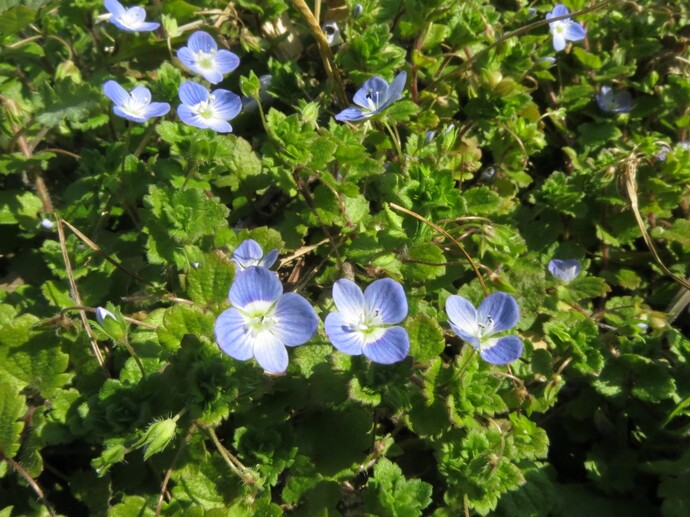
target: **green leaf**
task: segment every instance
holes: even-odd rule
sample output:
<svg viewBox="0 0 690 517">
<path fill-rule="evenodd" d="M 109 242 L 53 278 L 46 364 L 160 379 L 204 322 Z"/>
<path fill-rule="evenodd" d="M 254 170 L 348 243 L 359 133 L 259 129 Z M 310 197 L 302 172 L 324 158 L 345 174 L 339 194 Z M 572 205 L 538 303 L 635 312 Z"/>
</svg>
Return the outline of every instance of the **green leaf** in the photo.
<svg viewBox="0 0 690 517">
<path fill-rule="evenodd" d="M 404 277 L 411 281 L 422 281 L 429 280 L 443 276 L 446 271 L 445 262 L 446 260 L 443 251 L 436 245 L 430 242 L 418 244 L 410 248 L 405 259 L 405 266 L 403 270 Z"/>
<path fill-rule="evenodd" d="M 417 479 L 407 480 L 398 465 L 384 457 L 379 460 L 374 468 L 374 475 L 367 483 L 367 491 L 365 495 L 365 506 L 367 511 L 375 515 L 397 517 L 413 517 L 422 515 L 422 510 L 431 503 L 432 485 Z"/>
<path fill-rule="evenodd" d="M 443 333 L 443 330 L 435 319 L 423 313 L 419 313 L 408 319 L 405 326 L 410 337 L 410 353 L 417 363 L 425 363 L 435 357 L 442 353 L 446 345 Z"/>
<path fill-rule="evenodd" d="M 19 224 L 25 229 L 37 229 L 39 221 L 39 213 L 43 207 L 40 198 L 31 192 L 14 190 L 4 190 L 0 192 L 0 224 Z"/>
<path fill-rule="evenodd" d="M 0 17 L 0 36 L 5 36 L 15 34 L 23 29 L 33 22 L 36 17 L 37 13 L 35 10 L 22 5 L 17 5 L 17 6 L 4 10 L 0 11 L 2 14 Z"/>
<path fill-rule="evenodd" d="M 580 62 L 586 66 L 593 69 L 598 69 L 602 67 L 602 62 L 600 58 L 595 54 L 588 52 L 581 47 L 573 46 L 573 53 Z"/>
<path fill-rule="evenodd" d="M 202 264 L 196 269 L 191 269 L 187 275 L 187 292 L 192 301 L 204 305 L 208 305 L 212 303 L 221 303 L 227 299 L 230 286 L 234 277 L 235 271 L 234 265 L 226 259 L 214 253 L 210 253 L 205 256 Z"/>
<path fill-rule="evenodd" d="M 13 458 L 19 450 L 21 434 L 24 427 L 24 422 L 19 420 L 24 415 L 27 410 L 24 396 L 17 393 L 17 391 L 14 386 L 4 382 L 0 384 L 0 453 L 9 458 Z"/>
<path fill-rule="evenodd" d="M 172 307 L 165 312 L 163 319 L 163 324 L 158 328 L 157 333 L 160 343 L 166 350 L 173 352 L 180 348 L 182 340 L 186 334 L 191 334 L 197 336 L 209 336 L 213 335 L 213 327 L 215 319 L 213 315 L 203 311 L 199 308 L 187 305 L 178 305 Z"/>
</svg>

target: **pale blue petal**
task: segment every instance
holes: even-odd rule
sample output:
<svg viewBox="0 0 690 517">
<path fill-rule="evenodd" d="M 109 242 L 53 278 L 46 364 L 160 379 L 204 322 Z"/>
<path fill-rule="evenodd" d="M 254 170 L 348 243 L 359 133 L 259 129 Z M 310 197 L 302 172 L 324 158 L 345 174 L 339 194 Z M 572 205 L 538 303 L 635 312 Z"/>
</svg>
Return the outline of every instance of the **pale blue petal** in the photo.
<svg viewBox="0 0 690 517">
<path fill-rule="evenodd" d="M 553 36 L 553 46 L 555 51 L 562 51 L 566 46 L 566 40 L 564 36 L 562 34 L 558 33 L 554 33 Z"/>
<path fill-rule="evenodd" d="M 265 257 L 264 257 L 259 261 L 259 265 L 266 268 L 270 268 L 276 261 L 278 257 L 279 253 L 279 249 L 273 249 L 267 253 Z"/>
<path fill-rule="evenodd" d="M 451 321 L 449 320 L 449 324 L 452 330 L 464 341 L 468 343 L 473 346 L 474 349 L 479 348 L 480 344 L 479 339 L 474 335 L 467 332 L 462 328 L 456 325 Z"/>
<path fill-rule="evenodd" d="M 124 6 L 116 0 L 104 0 L 104 7 L 114 16 L 118 16 L 124 14 L 125 10 Z"/>
<path fill-rule="evenodd" d="M 216 62 L 218 69 L 222 74 L 226 74 L 232 72 L 238 67 L 240 63 L 240 59 L 237 55 L 230 51 L 223 49 L 217 51 L 215 56 Z"/>
<path fill-rule="evenodd" d="M 223 75 L 220 71 L 213 69 L 215 70 L 202 69 L 198 67 L 194 67 L 193 71 L 200 74 L 210 83 L 214 85 L 220 83 L 223 79 Z"/>
<path fill-rule="evenodd" d="M 552 17 L 558 17 L 566 15 L 570 13 L 569 9 L 564 5 L 562 4 L 557 4 L 551 12 Z"/>
<path fill-rule="evenodd" d="M 374 76 L 366 81 L 358 91 L 354 94 L 353 99 L 354 103 L 364 108 L 373 110 L 375 107 L 377 97 L 380 105 L 387 96 L 388 84 L 382 77 Z"/>
<path fill-rule="evenodd" d="M 244 269 L 245 269 L 253 265 L 258 265 L 258 263 L 263 256 L 263 251 L 260 245 L 254 239 L 246 239 L 233 251 L 233 259 Z"/>
<path fill-rule="evenodd" d="M 405 71 L 401 71 L 394 79 L 389 88 L 387 92 L 387 98 L 384 104 L 380 106 L 379 110 L 383 109 L 392 103 L 402 98 L 402 92 L 405 86 L 406 82 L 407 75 Z"/>
<path fill-rule="evenodd" d="M 147 121 L 147 117 L 141 116 L 142 117 L 132 115 L 132 114 L 125 111 L 117 106 L 113 106 L 113 112 L 117 115 L 123 118 L 136 122 L 143 123 Z"/>
<path fill-rule="evenodd" d="M 313 308 L 306 299 L 295 293 L 287 293 L 280 297 L 274 309 L 273 316 L 276 321 L 276 325 L 272 329 L 273 334 L 286 346 L 296 346 L 301 345 L 313 337 L 318 327 L 318 318 Z"/>
<path fill-rule="evenodd" d="M 119 29 L 128 32 L 137 32 L 137 29 L 134 28 L 127 25 L 122 24 L 119 19 L 114 16 L 112 16 L 109 21 Z"/>
<path fill-rule="evenodd" d="M 206 120 L 193 111 L 186 105 L 182 104 L 177 107 L 177 113 L 181 121 L 186 124 L 203 129 L 208 128 L 208 125 Z"/>
<path fill-rule="evenodd" d="M 103 90 L 104 94 L 108 97 L 118 106 L 123 106 L 130 97 L 129 93 L 120 85 L 114 80 L 110 80 L 103 84 Z"/>
<path fill-rule="evenodd" d="M 519 307 L 514 297 L 506 293 L 498 292 L 490 295 L 485 298 L 478 308 L 477 312 L 480 321 L 487 321 L 490 317 L 493 321 L 492 333 L 497 333 L 511 328 L 515 326 L 519 320 Z"/>
<path fill-rule="evenodd" d="M 265 301 L 274 302 L 280 297 L 283 291 L 283 287 L 277 275 L 269 270 L 261 267 L 251 267 L 236 274 L 235 278 L 229 292 L 229 299 L 233 306 L 242 308 L 255 301 Z"/>
<path fill-rule="evenodd" d="M 357 321 L 363 315 L 365 307 L 364 295 L 359 287 L 353 281 L 346 279 L 339 279 L 334 284 L 332 293 L 334 302 L 339 312 L 348 320 L 352 322 Z"/>
<path fill-rule="evenodd" d="M 146 12 L 144 8 L 140 6 L 134 6 L 126 9 L 128 17 L 132 19 L 134 23 L 133 27 L 141 24 L 145 20 L 146 16 Z"/>
<path fill-rule="evenodd" d="M 406 317 L 408 310 L 408 305 L 403 287 L 397 282 L 389 278 L 386 278 L 377 280 L 368 286 L 364 293 L 365 304 L 368 313 L 374 313 L 378 314 L 379 320 L 386 325 L 399 323 Z"/>
<path fill-rule="evenodd" d="M 275 374 L 282 373 L 287 369 L 288 363 L 288 355 L 284 344 L 275 336 L 268 332 L 260 332 L 254 340 L 254 356 L 258 363 L 266 372 Z"/>
<path fill-rule="evenodd" d="M 208 99 L 209 91 L 204 87 L 197 83 L 189 81 L 181 83 L 178 94 L 183 103 L 189 106 L 193 106 Z"/>
<path fill-rule="evenodd" d="M 153 102 L 146 108 L 145 112 L 145 116 L 148 120 L 148 118 L 157 117 L 165 115 L 170 111 L 170 104 L 161 102 Z"/>
<path fill-rule="evenodd" d="M 188 38 L 188 48 L 195 53 L 201 52 L 208 53 L 218 48 L 216 41 L 207 33 L 203 31 L 196 31 Z"/>
<path fill-rule="evenodd" d="M 552 259 L 548 265 L 548 269 L 554 277 L 566 282 L 570 282 L 580 274 L 581 270 L 581 263 L 576 259 L 566 259 L 568 260 Z"/>
<path fill-rule="evenodd" d="M 566 40 L 573 41 L 578 41 L 583 40 L 586 36 L 586 31 L 582 25 L 578 23 L 572 22 L 567 25 L 566 30 L 564 36 Z"/>
<path fill-rule="evenodd" d="M 324 322 L 325 331 L 329 339 L 336 349 L 348 355 L 362 355 L 364 340 L 363 334 L 352 330 L 349 321 L 339 312 L 332 312 L 326 318 Z"/>
<path fill-rule="evenodd" d="M 144 104 L 149 104 L 151 101 L 151 94 L 149 89 L 143 86 L 136 86 L 131 92 L 131 97 L 137 101 Z"/>
<path fill-rule="evenodd" d="M 211 129 L 219 133 L 227 133 L 232 132 L 232 126 L 225 120 L 218 118 L 213 118 L 211 119 L 204 119 L 206 123 L 206 127 Z"/>
<path fill-rule="evenodd" d="M 135 32 L 147 32 L 156 30 L 160 27 L 160 23 L 154 22 L 139 22 L 134 29 Z"/>
<path fill-rule="evenodd" d="M 473 304 L 468 300 L 461 296 L 455 295 L 450 295 L 446 301 L 446 311 L 448 315 L 449 321 L 454 330 L 463 340 L 468 341 L 469 337 L 477 335 L 479 330 L 478 323 L 478 317 L 477 312 Z"/>
<path fill-rule="evenodd" d="M 345 121 L 357 121 L 365 119 L 371 117 L 373 114 L 373 112 L 364 111 L 358 108 L 352 107 L 348 107 L 335 115 L 335 119 L 342 122 Z"/>
<path fill-rule="evenodd" d="M 241 111 L 242 105 L 240 97 L 232 92 L 226 90 L 218 89 L 212 93 L 214 97 L 213 109 L 216 117 L 227 120 L 234 118 Z"/>
<path fill-rule="evenodd" d="M 376 341 L 364 345 L 363 350 L 364 355 L 371 361 L 382 364 L 390 364 L 401 361 L 409 354 L 410 344 L 408 333 L 403 327 L 395 326 L 386 329 L 384 334 Z"/>
<path fill-rule="evenodd" d="M 480 355 L 486 362 L 497 365 L 502 365 L 511 363 L 518 359 L 521 355 L 523 350 L 523 342 L 518 336 L 510 335 L 497 339 L 495 345 L 489 348 L 484 348 L 480 349 Z"/>
<path fill-rule="evenodd" d="M 236 308 L 230 308 L 221 313 L 215 321 L 214 330 L 216 341 L 222 350 L 228 355 L 236 359 L 244 361 L 253 357 L 253 341 L 250 334 L 247 330 L 245 324 L 245 319 Z"/>
<path fill-rule="evenodd" d="M 615 96 L 615 102 L 616 106 L 614 111 L 618 113 L 627 113 L 631 111 L 633 102 L 631 94 L 627 91 L 620 91 Z"/>
<path fill-rule="evenodd" d="M 196 66 L 196 61 L 194 56 L 191 50 L 187 47 L 183 47 L 177 50 L 177 56 L 184 65 L 188 68 L 194 72 L 199 73 L 198 69 Z"/>
</svg>

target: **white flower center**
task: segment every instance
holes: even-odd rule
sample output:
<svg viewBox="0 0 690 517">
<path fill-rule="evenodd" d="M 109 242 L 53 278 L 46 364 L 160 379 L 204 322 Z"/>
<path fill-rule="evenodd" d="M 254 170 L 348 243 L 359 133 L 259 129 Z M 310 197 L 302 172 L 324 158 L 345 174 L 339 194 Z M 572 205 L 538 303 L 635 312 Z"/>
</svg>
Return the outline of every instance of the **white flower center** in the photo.
<svg viewBox="0 0 690 517">
<path fill-rule="evenodd" d="M 134 28 L 138 26 L 140 22 L 135 13 L 136 11 L 132 9 L 128 9 L 118 17 L 121 24 L 130 28 Z"/>
<path fill-rule="evenodd" d="M 495 324 L 494 320 L 490 315 L 481 321 L 477 320 L 477 330 L 476 337 L 481 343 L 483 339 L 493 334 L 494 333 L 493 329 Z"/>
<path fill-rule="evenodd" d="M 350 322 L 350 331 L 355 332 L 360 334 L 365 343 L 377 341 L 385 332 L 381 319 L 379 310 L 376 309 L 371 312 L 364 310 L 356 320 Z"/>
<path fill-rule="evenodd" d="M 147 104 L 135 98 L 130 94 L 129 98 L 127 98 L 121 108 L 125 112 L 130 115 L 136 117 L 143 117 Z"/>
<path fill-rule="evenodd" d="M 263 332 L 270 332 L 276 326 L 277 322 L 274 314 L 275 302 L 265 301 L 255 301 L 242 308 L 238 308 L 244 319 L 244 329 L 254 337 Z"/>
<path fill-rule="evenodd" d="M 195 53 L 195 59 L 199 68 L 205 70 L 211 71 L 215 69 L 216 60 L 215 56 L 216 52 L 214 49 L 209 52 L 205 52 L 201 51 Z"/>
<path fill-rule="evenodd" d="M 558 22 L 553 22 L 553 27 L 554 33 L 561 35 L 565 33 L 569 22 L 561 21 L 556 21 Z"/>
<path fill-rule="evenodd" d="M 374 111 L 379 108 L 380 96 L 381 91 L 373 91 L 370 87 L 367 91 L 366 97 L 368 101 L 370 110 Z"/>
<path fill-rule="evenodd" d="M 191 107 L 192 110 L 200 116 L 205 119 L 210 119 L 215 118 L 215 114 L 214 105 L 215 99 L 213 95 L 209 95 L 206 101 L 199 102 L 199 103 Z"/>
</svg>

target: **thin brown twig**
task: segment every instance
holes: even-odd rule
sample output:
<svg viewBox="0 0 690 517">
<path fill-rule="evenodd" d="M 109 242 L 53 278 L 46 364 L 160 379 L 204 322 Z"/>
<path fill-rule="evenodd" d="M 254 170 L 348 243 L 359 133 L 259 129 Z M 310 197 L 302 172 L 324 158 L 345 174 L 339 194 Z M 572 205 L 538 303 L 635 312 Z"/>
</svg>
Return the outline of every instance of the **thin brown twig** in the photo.
<svg viewBox="0 0 690 517">
<path fill-rule="evenodd" d="M 5 460 L 17 473 L 21 475 L 37 495 L 42 504 L 44 505 L 48 513 L 51 517 L 55 517 L 56 515 L 52 508 L 45 497 L 44 493 L 37 481 L 18 463 L 11 458 L 6 457 L 0 453 L 0 461 Z"/>
</svg>

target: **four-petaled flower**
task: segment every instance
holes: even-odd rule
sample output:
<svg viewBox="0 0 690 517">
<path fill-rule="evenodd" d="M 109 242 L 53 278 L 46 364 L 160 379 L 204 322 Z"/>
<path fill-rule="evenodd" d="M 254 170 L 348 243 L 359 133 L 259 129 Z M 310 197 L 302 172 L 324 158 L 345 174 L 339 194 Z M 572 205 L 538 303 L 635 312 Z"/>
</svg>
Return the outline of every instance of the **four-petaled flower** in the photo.
<svg viewBox="0 0 690 517">
<path fill-rule="evenodd" d="M 183 122 L 189 125 L 200 128 L 209 128 L 220 133 L 232 132 L 232 127 L 228 121 L 234 118 L 241 110 L 242 104 L 239 96 L 227 90 L 219 89 L 210 92 L 198 83 L 188 81 L 182 83 L 179 88 L 179 96 L 183 104 L 177 107 L 177 114 Z"/>
<path fill-rule="evenodd" d="M 392 103 L 402 98 L 402 92 L 404 88 L 406 80 L 406 72 L 402 70 L 394 79 L 390 85 L 382 78 L 377 76 L 368 79 L 363 85 L 355 94 L 353 98 L 354 103 L 360 107 L 349 107 L 334 116 L 337 121 L 356 121 L 369 118 L 380 113 Z"/>
<path fill-rule="evenodd" d="M 117 115 L 126 119 L 141 123 L 146 122 L 149 118 L 162 116 L 168 113 L 170 109 L 170 104 L 162 102 L 151 102 L 151 95 L 148 88 L 141 86 L 137 86 L 129 93 L 119 84 L 116 81 L 110 80 L 103 85 L 103 90 L 106 96 L 110 98 L 115 104 L 112 111 Z"/>
<path fill-rule="evenodd" d="M 402 360 L 408 355 L 410 347 L 409 337 L 406 330 L 399 326 L 391 326 L 399 323 L 407 316 L 408 306 L 405 294 L 401 285 L 393 280 L 387 278 L 374 281 L 364 292 L 352 281 L 345 279 L 336 280 L 333 289 L 333 298 L 338 311 L 330 313 L 325 320 L 325 331 L 334 346 L 342 352 L 351 355 L 363 355 L 372 361 L 383 364 L 391 364 Z"/>
<path fill-rule="evenodd" d="M 581 272 L 581 263 L 576 259 L 568 259 L 564 260 L 554 259 L 549 262 L 548 267 L 549 272 L 556 278 L 566 283 L 568 283 L 575 279 Z"/>
<path fill-rule="evenodd" d="M 223 352 L 238 360 L 247 360 L 254 357 L 262 368 L 269 373 L 282 373 L 287 369 L 288 361 L 287 346 L 298 346 L 311 339 L 317 329 L 319 320 L 312 306 L 300 295 L 293 293 L 283 293 L 283 287 L 277 275 L 262 267 L 251 267 L 238 273 L 230 289 L 229 296 L 232 307 L 219 315 L 215 323 L 215 334 L 216 340 Z"/>
<path fill-rule="evenodd" d="M 629 113 L 632 109 L 632 97 L 630 93 L 624 90 L 614 93 L 610 86 L 602 86 L 599 93 L 596 96 L 596 100 L 600 109 L 605 112 L 614 113 Z"/>
<path fill-rule="evenodd" d="M 515 326 L 519 319 L 519 309 L 516 301 L 510 294 L 499 292 L 488 296 L 483 300 L 478 309 L 468 300 L 460 296 L 454 295 L 449 296 L 446 302 L 446 310 L 452 330 L 460 337 L 480 352 L 480 356 L 486 361 L 492 364 L 501 365 L 510 363 L 516 360 L 521 356 L 523 348 L 522 340 L 517 335 L 510 335 L 497 338 L 492 336 L 497 333 L 505 331 Z"/>
<path fill-rule="evenodd" d="M 251 267 L 256 266 L 270 268 L 275 262 L 279 253 L 279 249 L 274 249 L 268 252 L 265 256 L 261 247 L 254 239 L 248 239 L 244 241 L 234 250 L 232 259 L 236 264 L 237 271 L 243 271 Z"/>
<path fill-rule="evenodd" d="M 549 27 L 552 34 L 554 50 L 559 51 L 564 49 L 567 41 L 578 41 L 583 40 L 586 36 L 586 31 L 582 25 L 568 18 L 549 23 Z M 546 19 L 563 16 L 570 13 L 567 7 L 562 4 L 557 4 L 551 12 L 546 14 Z"/>
<path fill-rule="evenodd" d="M 188 40 L 187 46 L 181 48 L 177 51 L 177 55 L 181 62 L 194 73 L 202 75 L 206 80 L 213 84 L 216 84 L 222 81 L 224 75 L 231 72 L 237 68 L 240 62 L 239 57 L 230 51 L 223 49 L 219 50 L 216 42 L 208 33 L 201 31 L 197 31 L 192 34 Z"/>
<path fill-rule="evenodd" d="M 126 8 L 116 0 L 104 0 L 104 6 L 110 13 L 109 21 L 122 30 L 130 32 L 137 32 L 154 31 L 161 25 L 156 22 L 145 22 L 146 14 L 144 8 L 137 6 Z"/>
</svg>

